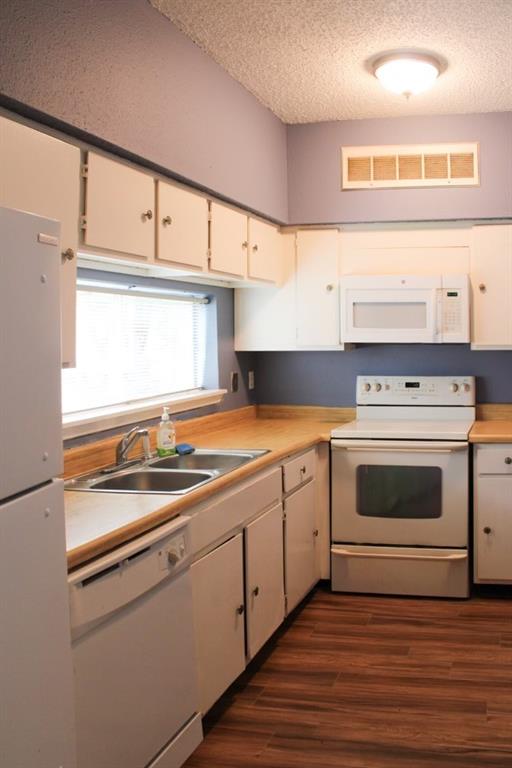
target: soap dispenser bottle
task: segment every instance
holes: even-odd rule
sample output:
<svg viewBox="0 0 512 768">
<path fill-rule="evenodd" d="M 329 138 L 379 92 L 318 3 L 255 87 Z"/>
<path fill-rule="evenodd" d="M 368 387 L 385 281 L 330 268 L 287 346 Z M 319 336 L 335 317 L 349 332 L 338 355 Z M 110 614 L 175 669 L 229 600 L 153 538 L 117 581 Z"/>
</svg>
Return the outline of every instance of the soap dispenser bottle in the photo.
<svg viewBox="0 0 512 768">
<path fill-rule="evenodd" d="M 164 407 L 157 434 L 157 452 L 158 456 L 163 457 L 172 455 L 176 453 L 175 432 L 173 423 L 170 419 L 169 411 L 169 407 Z"/>
</svg>

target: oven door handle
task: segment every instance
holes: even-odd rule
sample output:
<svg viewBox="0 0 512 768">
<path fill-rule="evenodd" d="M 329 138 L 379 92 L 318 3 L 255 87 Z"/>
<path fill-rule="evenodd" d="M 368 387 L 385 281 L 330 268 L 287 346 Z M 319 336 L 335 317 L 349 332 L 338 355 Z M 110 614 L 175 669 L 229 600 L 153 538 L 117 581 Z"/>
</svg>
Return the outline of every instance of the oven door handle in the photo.
<svg viewBox="0 0 512 768">
<path fill-rule="evenodd" d="M 382 559 L 405 560 L 413 560 L 436 561 L 440 562 L 449 561 L 459 561 L 466 560 L 468 556 L 467 553 L 451 553 L 447 555 L 424 555 L 418 554 L 396 553 L 360 552 L 352 551 L 337 547 L 332 549 L 334 554 L 340 554 L 347 557 L 356 558 L 369 558 Z"/>
<path fill-rule="evenodd" d="M 469 444 L 462 442 L 437 442 L 427 445 L 423 442 L 406 441 L 394 442 L 396 441 L 379 442 L 370 440 L 366 441 L 346 440 L 344 441 L 336 439 L 331 441 L 331 446 L 332 450 L 345 450 L 351 452 L 391 452 L 395 453 L 406 452 L 433 454 L 448 454 L 454 452 L 467 450 Z"/>
</svg>

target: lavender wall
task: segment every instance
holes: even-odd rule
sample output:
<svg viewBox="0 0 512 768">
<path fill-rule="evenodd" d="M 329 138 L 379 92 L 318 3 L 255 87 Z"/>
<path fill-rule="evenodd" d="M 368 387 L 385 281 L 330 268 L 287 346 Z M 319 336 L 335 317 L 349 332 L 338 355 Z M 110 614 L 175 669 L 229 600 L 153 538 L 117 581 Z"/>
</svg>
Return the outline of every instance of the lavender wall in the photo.
<svg viewBox="0 0 512 768">
<path fill-rule="evenodd" d="M 286 155 L 286 128 L 280 121 L 145 0 L 22 0 L 2 0 L 0 7 L 0 92 L 2 105 L 24 111 L 23 105 L 51 117 L 50 124 L 83 132 L 79 135 L 115 146 L 136 157 L 280 221 L 287 220 Z"/>
<path fill-rule="evenodd" d="M 477 379 L 477 402 L 512 402 L 512 351 L 482 352 L 471 351 L 468 345 L 363 345 L 347 352 L 281 352 L 257 353 L 256 358 L 256 390 L 258 402 L 263 404 L 292 404 L 334 406 L 351 406 L 355 404 L 355 379 L 358 374 L 421 375 L 475 375 Z"/>
<path fill-rule="evenodd" d="M 289 223 L 322 223 L 505 217 L 512 217 L 512 112 L 467 115 L 431 116 L 347 121 L 288 126 L 288 163 Z M 341 146 L 446 142 L 480 141 L 481 186 L 477 188 L 451 188 L 341 191 Z"/>
</svg>

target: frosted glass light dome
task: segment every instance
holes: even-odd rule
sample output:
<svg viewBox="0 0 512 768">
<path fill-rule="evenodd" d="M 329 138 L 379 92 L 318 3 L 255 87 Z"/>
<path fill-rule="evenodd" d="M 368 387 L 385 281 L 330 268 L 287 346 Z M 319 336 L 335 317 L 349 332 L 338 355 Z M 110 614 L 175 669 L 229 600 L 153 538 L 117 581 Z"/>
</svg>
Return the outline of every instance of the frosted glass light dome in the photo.
<svg viewBox="0 0 512 768">
<path fill-rule="evenodd" d="M 411 54 L 392 54 L 376 61 L 374 65 L 374 74 L 385 88 L 397 94 L 401 94 L 407 97 L 423 92 L 432 86 L 440 73 L 440 66 L 438 61 L 433 57 Z"/>
</svg>

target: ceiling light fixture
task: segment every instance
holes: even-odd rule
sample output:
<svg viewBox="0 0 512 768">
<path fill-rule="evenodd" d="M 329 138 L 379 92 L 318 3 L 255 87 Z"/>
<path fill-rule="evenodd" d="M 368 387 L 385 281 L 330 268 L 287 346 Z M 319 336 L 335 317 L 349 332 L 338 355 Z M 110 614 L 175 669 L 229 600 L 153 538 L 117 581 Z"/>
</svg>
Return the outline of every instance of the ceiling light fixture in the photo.
<svg viewBox="0 0 512 768">
<path fill-rule="evenodd" d="M 411 95 L 420 93 L 431 87 L 441 72 L 441 64 L 433 55 L 397 52 L 380 57 L 373 63 L 373 72 L 375 76 L 386 89 L 409 98 Z"/>
</svg>

